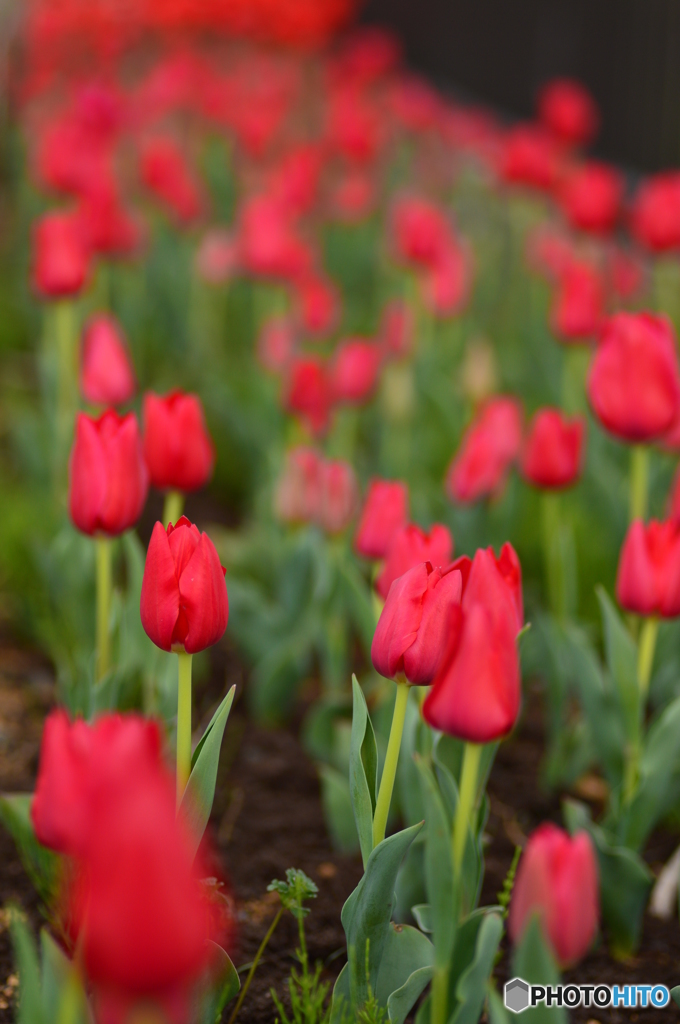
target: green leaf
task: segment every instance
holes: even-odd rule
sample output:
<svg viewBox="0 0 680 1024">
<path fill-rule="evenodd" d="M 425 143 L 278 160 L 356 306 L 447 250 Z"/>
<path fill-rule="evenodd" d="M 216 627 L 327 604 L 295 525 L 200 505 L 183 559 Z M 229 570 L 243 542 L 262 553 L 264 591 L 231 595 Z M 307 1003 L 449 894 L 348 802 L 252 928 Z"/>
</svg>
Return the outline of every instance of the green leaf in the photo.
<svg viewBox="0 0 680 1024">
<path fill-rule="evenodd" d="M 411 911 L 419 928 L 426 933 L 432 933 L 433 929 L 433 925 L 431 909 L 429 904 L 420 904 L 412 907 Z"/>
<path fill-rule="evenodd" d="M 496 955 L 503 932 L 503 920 L 497 913 L 485 914 L 478 932 L 473 961 L 461 976 L 456 988 L 456 994 L 458 1005 L 452 1019 L 452 1024 L 476 1024 L 479 1019 L 486 994 L 489 979 L 493 970 Z"/>
<path fill-rule="evenodd" d="M 375 737 L 364 695 L 355 675 L 352 677 L 353 709 L 350 750 L 349 784 L 351 801 L 364 865 L 366 867 L 373 849 L 373 816 L 375 808 L 377 783 L 377 750 Z"/>
<path fill-rule="evenodd" d="M 208 942 L 214 954 L 214 963 L 218 966 L 214 969 L 213 1000 L 212 1014 L 210 1019 L 206 1020 L 206 1024 L 214 1024 L 220 1020 L 224 1008 L 240 991 L 241 985 L 238 972 L 225 950 L 214 942 Z"/>
<path fill-rule="evenodd" d="M 490 985 L 488 991 L 488 1016 L 490 1024 L 509 1024 L 511 1015 L 507 1010 L 499 993 Z"/>
<path fill-rule="evenodd" d="M 180 807 L 180 812 L 184 814 L 189 825 L 195 852 L 198 848 L 209 819 L 213 802 L 222 740 L 228 717 L 233 701 L 236 687 L 233 685 L 215 713 L 199 745 L 199 749 Z"/>
<path fill-rule="evenodd" d="M 397 1024 L 402 1024 L 416 1001 L 431 978 L 433 972 L 434 950 L 432 944 L 426 936 L 416 929 L 407 925 L 396 925 L 392 923 L 389 927 L 375 990 L 375 995 L 380 1005 L 388 1008 L 389 1019 Z"/>
<path fill-rule="evenodd" d="M 597 595 L 600 603 L 604 626 L 606 657 L 610 674 L 616 686 L 621 706 L 627 739 L 633 745 L 638 742 L 641 722 L 641 713 L 640 692 L 637 675 L 637 648 L 625 625 L 603 587 L 597 587 Z"/>
<path fill-rule="evenodd" d="M 46 1020 L 50 1022 L 56 1021 L 60 1000 L 60 995 L 69 979 L 73 968 L 70 960 L 44 927 L 40 934 L 41 957 L 42 963 L 42 996 L 43 1008 Z"/>
<path fill-rule="evenodd" d="M 671 996 L 677 1005 L 680 1006 L 680 986 L 675 986 L 670 992 Z"/>
<path fill-rule="evenodd" d="M 42 984 L 39 960 L 34 938 L 25 919 L 16 909 L 11 909 L 10 924 L 12 940 L 20 980 L 17 1024 L 46 1024 L 46 1018 L 43 1009 Z"/>
<path fill-rule="evenodd" d="M 357 833 L 347 777 L 328 764 L 319 764 L 318 769 L 321 785 L 324 816 L 334 849 L 345 854 L 355 853 L 358 849 Z"/>
<path fill-rule="evenodd" d="M 51 904 L 57 888 L 60 863 L 60 858 L 52 851 L 41 845 L 36 838 L 30 816 L 30 811 L 33 794 L 5 794 L 0 797 L 0 820 L 13 838 L 23 864 L 41 900 L 47 905 Z"/>
<path fill-rule="evenodd" d="M 415 757 L 420 772 L 426 806 L 425 874 L 435 950 L 435 963 L 438 969 L 447 969 L 452 953 L 456 930 L 457 906 L 452 853 L 450 822 L 445 810 L 433 772 L 420 758 Z"/>
<path fill-rule="evenodd" d="M 639 779 L 635 796 L 619 831 L 623 845 L 639 850 L 643 847 L 651 831 L 672 805 L 676 795 L 671 787 L 671 781 L 679 766 L 680 756 L 680 696 L 668 706 L 650 728 L 647 735 L 639 769 Z"/>
<path fill-rule="evenodd" d="M 543 933 L 538 915 L 534 914 L 525 927 L 520 943 L 515 948 L 512 964 L 513 975 L 521 978 L 530 985 L 555 986 L 560 983 L 560 975 L 548 943 Z M 528 1024 L 567 1024 L 568 1018 L 564 1008 L 557 1006 L 548 1007 L 541 1004 L 527 1009 L 522 1013 L 522 1021 Z"/>
<path fill-rule="evenodd" d="M 350 977 L 349 966 L 348 962 L 342 969 L 336 981 L 333 991 L 329 1024 L 345 1024 L 351 1011 Z"/>
</svg>

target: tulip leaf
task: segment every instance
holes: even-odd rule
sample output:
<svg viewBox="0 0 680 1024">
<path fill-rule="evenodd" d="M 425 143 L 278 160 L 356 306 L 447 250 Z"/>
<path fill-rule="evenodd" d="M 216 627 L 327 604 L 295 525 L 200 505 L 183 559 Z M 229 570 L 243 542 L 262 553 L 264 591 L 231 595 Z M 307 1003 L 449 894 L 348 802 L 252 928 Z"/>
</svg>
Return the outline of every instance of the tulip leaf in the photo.
<svg viewBox="0 0 680 1024">
<path fill-rule="evenodd" d="M 3 794 L 0 798 L 0 820 L 14 840 L 23 865 L 40 898 L 47 905 L 51 905 L 56 892 L 60 862 L 58 855 L 40 844 L 35 835 L 30 815 L 33 794 Z"/>
<path fill-rule="evenodd" d="M 388 1008 L 389 1020 L 402 1024 L 417 999 L 431 978 L 433 970 L 434 950 L 431 942 L 423 933 L 410 926 L 391 923 L 388 929 L 375 991 L 375 995 L 379 1004 Z"/>
<path fill-rule="evenodd" d="M 560 982 L 560 975 L 549 944 L 545 937 L 538 915 L 534 913 L 526 924 L 521 939 L 514 952 L 512 966 L 514 976 L 520 977 L 530 985 L 557 986 Z M 522 1021 L 528 1024 L 567 1024 L 568 1018 L 564 1008 L 556 1005 L 548 1007 L 544 1003 L 527 1009 L 522 1013 Z"/>
<path fill-rule="evenodd" d="M 240 991 L 241 985 L 238 972 L 226 951 L 216 943 L 209 941 L 209 946 L 212 954 L 210 970 L 210 977 L 208 981 L 208 993 L 202 1008 L 201 1019 L 202 1024 L 219 1024 L 225 1007 Z"/>
<path fill-rule="evenodd" d="M 503 922 L 501 916 L 495 913 L 488 913 L 484 916 L 478 931 L 475 945 L 474 958 L 465 971 L 461 974 L 456 987 L 456 996 L 458 1004 L 452 1019 L 452 1024 L 477 1024 L 486 995 L 488 982 L 492 972 L 498 947 L 503 934 Z"/>
<path fill-rule="evenodd" d="M 411 911 L 416 922 L 421 931 L 430 934 L 433 930 L 433 925 L 432 914 L 430 904 L 419 904 L 412 907 Z"/>
<path fill-rule="evenodd" d="M 425 875 L 435 952 L 435 963 L 438 969 L 447 969 L 454 945 L 457 918 L 450 822 L 440 795 L 439 789 L 431 768 L 416 755 L 416 760 L 420 773 L 426 807 Z"/>
<path fill-rule="evenodd" d="M 210 817 L 214 797 L 221 746 L 227 720 L 233 701 L 236 687 L 233 685 L 215 713 L 199 744 L 186 790 L 181 803 L 180 812 L 184 814 L 189 825 L 193 841 L 197 850 Z"/>
<path fill-rule="evenodd" d="M 352 1019 L 350 1007 L 351 1007 L 350 985 L 349 964 L 347 963 L 342 969 L 336 981 L 333 991 L 329 1024 L 346 1024 L 347 1021 Z"/>
<path fill-rule="evenodd" d="M 509 1024 L 511 1015 L 507 1010 L 501 997 L 497 990 L 489 983 L 488 992 L 488 1000 L 487 1004 L 488 1010 L 488 1019 L 491 1024 Z M 513 1018 L 516 1015 L 512 1014 Z"/>
<path fill-rule="evenodd" d="M 319 764 L 318 769 L 322 792 L 322 801 L 326 823 L 334 849 L 347 854 L 356 852 L 358 847 L 357 835 L 347 777 L 331 765 Z"/>
<path fill-rule="evenodd" d="M 35 940 L 26 919 L 15 907 L 10 912 L 10 922 L 12 941 L 20 982 L 19 990 L 17 1024 L 46 1024 L 47 1020 L 43 1005 L 41 972 Z"/>
<path fill-rule="evenodd" d="M 364 866 L 366 867 L 373 849 L 373 816 L 375 808 L 377 783 L 377 749 L 374 732 L 363 692 L 354 674 L 352 678 L 353 702 L 353 710 L 350 749 L 349 779 L 350 795 Z"/>
<path fill-rule="evenodd" d="M 622 828 L 618 830 L 624 845 L 637 850 L 641 849 L 653 828 L 674 803 L 677 795 L 670 782 L 680 766 L 680 696 L 667 707 L 649 729 L 639 769 L 639 779 L 635 796 L 622 824 Z"/>
<path fill-rule="evenodd" d="M 70 960 L 49 933 L 47 929 L 43 928 L 40 934 L 40 938 L 42 969 L 42 999 L 44 1011 L 48 1020 L 56 1019 L 56 1012 L 60 1002 L 60 995 L 71 974 L 72 965 Z"/>
<path fill-rule="evenodd" d="M 631 745 L 636 745 L 639 739 L 641 712 L 640 691 L 637 675 L 637 650 L 634 642 L 604 588 L 598 587 L 596 592 L 599 600 L 604 624 L 605 645 L 607 664 L 618 693 L 627 739 Z"/>
</svg>

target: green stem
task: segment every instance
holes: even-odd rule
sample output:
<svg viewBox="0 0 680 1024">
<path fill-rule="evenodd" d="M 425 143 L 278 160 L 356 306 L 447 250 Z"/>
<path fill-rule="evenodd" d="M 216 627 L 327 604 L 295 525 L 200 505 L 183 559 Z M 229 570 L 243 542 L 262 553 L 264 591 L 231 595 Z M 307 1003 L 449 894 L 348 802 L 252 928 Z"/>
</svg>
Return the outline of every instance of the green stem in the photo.
<svg viewBox="0 0 680 1024">
<path fill-rule="evenodd" d="M 191 773 L 191 743 L 192 731 L 191 727 L 192 711 L 192 655 L 182 651 L 178 651 L 178 706 L 176 752 L 177 776 L 177 802 L 179 806 Z"/>
<path fill-rule="evenodd" d="M 645 519 L 647 511 L 649 464 L 649 449 L 643 445 L 635 445 L 631 451 L 630 480 L 630 520 Z"/>
<path fill-rule="evenodd" d="M 565 613 L 564 602 L 564 591 L 560 550 L 560 533 L 561 529 L 560 500 L 559 494 L 551 491 L 544 491 L 541 496 L 542 532 L 544 567 L 550 609 L 556 618 L 562 622 Z"/>
<path fill-rule="evenodd" d="M 95 539 L 96 551 L 96 681 L 101 680 L 111 668 L 110 640 L 110 620 L 112 585 L 112 543 L 111 538 L 100 536 Z"/>
<path fill-rule="evenodd" d="M 60 421 L 69 420 L 75 403 L 76 381 L 76 341 L 77 329 L 74 302 L 68 299 L 63 299 L 55 304 L 55 328 L 57 351 L 58 389 L 58 414 Z"/>
<path fill-rule="evenodd" d="M 436 968 L 433 975 L 431 987 L 431 1024 L 446 1024 L 447 1020 L 449 975 L 447 968 Z"/>
<path fill-rule="evenodd" d="M 163 525 L 167 528 L 169 523 L 175 525 L 182 516 L 185 498 L 184 493 L 177 491 L 168 491 L 165 496 L 163 512 Z"/>
<path fill-rule="evenodd" d="M 234 1024 L 242 1004 L 250 986 L 251 982 L 263 953 L 273 934 L 278 924 L 283 912 L 283 907 L 281 907 L 274 918 L 270 927 L 261 943 L 251 966 L 245 982 L 242 988 L 236 1005 L 229 1019 L 228 1024 Z"/>
<path fill-rule="evenodd" d="M 473 825 L 472 817 L 474 809 L 482 749 L 482 745 L 469 742 L 465 744 L 461 774 L 458 802 L 453 829 L 452 843 L 454 874 L 456 881 L 460 881 L 461 871 L 469 826 Z"/>
<path fill-rule="evenodd" d="M 374 848 L 385 839 L 385 833 L 394 785 L 404 725 L 410 685 L 405 680 L 397 682 L 397 691 L 387 751 L 377 799 L 373 825 L 373 844 Z"/>
<path fill-rule="evenodd" d="M 60 995 L 57 1019 L 57 1024 L 76 1024 L 80 1019 L 83 1000 L 83 990 L 77 970 L 72 966 Z"/>
<path fill-rule="evenodd" d="M 581 345 L 566 345 L 564 349 L 564 358 L 562 374 L 562 405 L 566 413 L 572 414 L 585 412 L 587 407 L 585 395 L 585 380 L 591 353 L 589 347 Z"/>
<path fill-rule="evenodd" d="M 640 636 L 638 650 L 638 679 L 642 706 L 644 710 L 650 683 L 659 626 L 659 619 L 651 615 L 644 620 Z"/>
</svg>

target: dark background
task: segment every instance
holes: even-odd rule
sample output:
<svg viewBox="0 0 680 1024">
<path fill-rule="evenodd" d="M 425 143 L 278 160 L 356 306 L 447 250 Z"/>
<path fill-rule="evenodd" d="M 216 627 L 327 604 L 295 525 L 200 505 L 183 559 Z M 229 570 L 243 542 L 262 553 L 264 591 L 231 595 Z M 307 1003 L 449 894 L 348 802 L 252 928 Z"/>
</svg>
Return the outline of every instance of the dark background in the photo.
<svg viewBox="0 0 680 1024">
<path fill-rule="evenodd" d="M 649 171 L 680 164 L 680 0 L 367 0 L 363 20 L 392 26 L 402 38 L 411 66 L 431 76 L 439 85 L 460 91 L 465 97 L 486 102 L 512 117 L 530 116 L 537 87 L 548 78 L 558 75 L 576 76 L 590 88 L 600 106 L 604 121 L 594 152 L 630 168 Z"/>
</svg>

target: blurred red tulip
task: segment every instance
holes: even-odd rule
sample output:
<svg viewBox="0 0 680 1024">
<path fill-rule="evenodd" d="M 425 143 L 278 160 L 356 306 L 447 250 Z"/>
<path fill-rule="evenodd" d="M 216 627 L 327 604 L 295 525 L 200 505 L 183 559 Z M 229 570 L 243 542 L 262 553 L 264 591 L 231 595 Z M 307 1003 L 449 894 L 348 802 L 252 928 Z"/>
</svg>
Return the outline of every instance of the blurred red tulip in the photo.
<svg viewBox="0 0 680 1024">
<path fill-rule="evenodd" d="M 296 340 L 294 328 L 290 320 L 285 317 L 273 317 L 264 323 L 259 334 L 257 344 L 257 356 L 260 364 L 267 372 L 277 375 L 284 373 L 290 364 L 295 350 Z"/>
<path fill-rule="evenodd" d="M 355 223 L 366 219 L 372 212 L 375 204 L 376 194 L 376 189 L 372 178 L 362 170 L 348 168 L 334 186 L 330 198 L 330 207 L 333 214 L 340 220 L 349 223 Z"/>
<path fill-rule="evenodd" d="M 296 291 L 302 325 L 306 334 L 316 339 L 328 335 L 334 328 L 340 318 L 340 297 L 338 291 L 330 280 L 320 274 L 308 273 L 295 282 Z"/>
<path fill-rule="evenodd" d="M 274 511 L 278 520 L 290 524 L 306 524 L 318 521 L 320 517 L 321 497 L 321 469 L 323 458 L 315 449 L 299 446 L 286 452 L 284 468 L 276 487 L 274 498 Z"/>
<path fill-rule="evenodd" d="M 534 124 L 520 124 L 509 130 L 504 141 L 500 167 L 502 176 L 505 181 L 535 188 L 541 190 L 551 190 L 557 180 L 560 164 L 560 152 L 553 139 L 545 130 Z"/>
<path fill-rule="evenodd" d="M 338 83 L 332 87 L 328 100 L 327 142 L 330 148 L 336 153 L 351 162 L 359 164 L 371 163 L 376 157 L 384 139 L 384 123 L 377 108 L 373 105 L 368 96 L 364 91 L 351 83 Z"/>
<path fill-rule="evenodd" d="M 396 68 L 401 58 L 401 44 L 398 38 L 387 29 L 372 24 L 356 27 L 343 41 L 339 52 L 333 61 L 331 70 L 335 79 L 339 81 L 350 79 L 359 84 L 370 84 Z"/>
<path fill-rule="evenodd" d="M 69 468 L 69 511 L 71 519 L 78 530 L 88 535 L 101 534 L 116 536 L 135 526 L 145 504 L 148 487 L 148 472 L 144 461 L 136 416 L 132 412 L 120 418 L 115 411 L 109 410 L 96 420 L 80 412 L 76 420 L 75 438 L 71 452 Z"/>
<path fill-rule="evenodd" d="M 576 482 L 582 470 L 583 450 L 586 428 L 584 417 L 566 418 L 559 409 L 545 408 L 538 411 L 530 423 L 523 447 L 521 470 L 526 479 L 539 488 L 556 489 L 567 487 Z"/>
<path fill-rule="evenodd" d="M 403 74 L 395 80 L 389 95 L 391 110 L 398 123 L 408 131 L 415 133 L 425 132 L 438 126 L 442 105 L 439 93 L 424 79 L 412 74 Z"/>
<path fill-rule="evenodd" d="M 643 180 L 635 195 L 631 211 L 631 231 L 639 243 L 653 252 L 665 252 L 680 248 L 680 171 L 666 171 Z"/>
<path fill-rule="evenodd" d="M 544 823 L 531 835 L 521 858 L 510 905 L 508 927 L 513 943 L 518 944 L 533 915 L 539 915 L 544 934 L 551 946 L 560 967 L 565 968 L 583 958 L 588 951 L 597 932 L 599 920 L 599 887 L 597 858 L 590 838 L 586 832 L 578 832 L 572 837 L 552 823 Z"/>
<path fill-rule="evenodd" d="M 92 187 L 83 192 L 77 212 L 82 228 L 83 234 L 91 251 L 100 255 L 112 258 L 124 258 L 132 256 L 141 246 L 143 239 L 143 229 L 140 223 L 123 204 L 113 181 L 102 178 Z"/>
<path fill-rule="evenodd" d="M 550 282 L 558 282 L 574 259 L 574 248 L 573 243 L 566 231 L 546 221 L 528 232 L 526 242 L 526 255 L 527 263 L 531 270 Z"/>
<path fill-rule="evenodd" d="M 145 394 L 143 404 L 143 434 L 144 456 L 148 469 L 151 484 L 159 490 L 174 490 L 188 493 L 202 488 L 211 478 L 214 466 L 214 447 L 206 426 L 202 404 L 197 396 L 176 390 L 162 397 L 149 392 Z"/>
<path fill-rule="evenodd" d="M 407 524 L 409 499 L 407 484 L 402 482 L 374 479 L 369 486 L 355 538 L 355 547 L 358 553 L 369 559 L 381 559 L 386 557 L 396 533 Z"/>
<path fill-rule="evenodd" d="M 412 309 L 407 303 L 399 299 L 393 299 L 388 302 L 383 310 L 379 335 L 387 355 L 393 358 L 398 359 L 408 356 L 413 348 L 415 337 L 415 317 Z"/>
<path fill-rule="evenodd" d="M 551 326 L 558 339 L 567 344 L 580 343 L 594 339 L 600 327 L 604 313 L 604 285 L 599 271 L 588 262 L 574 259 L 570 262 L 560 278 L 551 303 L 550 320 Z"/>
<path fill-rule="evenodd" d="M 619 313 L 604 322 L 599 346 L 590 367 L 587 388 L 592 409 L 602 425 L 613 435 L 630 442 L 656 441 L 670 429 L 680 414 L 680 376 L 674 331 L 668 318 L 646 313 Z"/>
<path fill-rule="evenodd" d="M 136 381 L 129 352 L 120 327 L 116 320 L 110 315 L 98 314 L 90 319 L 84 332 L 81 357 L 80 380 L 81 392 L 86 401 L 94 405 L 113 406 L 124 404 L 131 400 L 136 390 Z"/>
<path fill-rule="evenodd" d="M 354 516 L 357 505 L 358 492 L 355 474 L 351 466 L 343 460 L 321 461 L 319 480 L 320 487 L 319 524 L 326 533 L 332 535 L 339 534 L 345 530 Z"/>
<path fill-rule="evenodd" d="M 396 532 L 388 550 L 385 563 L 375 583 L 376 592 L 385 600 L 392 583 L 415 565 L 424 562 L 429 562 L 436 568 L 448 566 L 453 553 L 453 539 L 447 527 L 441 524 L 435 524 L 428 534 L 415 524 L 408 524 Z"/>
<path fill-rule="evenodd" d="M 90 253 L 80 220 L 74 212 L 52 212 L 44 215 L 34 226 L 32 279 L 34 288 L 43 299 L 58 299 L 74 296 L 80 292 L 88 279 L 90 268 Z"/>
<path fill-rule="evenodd" d="M 614 295 L 623 300 L 630 300 L 639 294 L 645 286 L 646 282 L 645 268 L 640 258 L 636 257 L 632 252 L 614 245 L 607 253 L 607 275 L 609 286 Z"/>
<path fill-rule="evenodd" d="M 461 573 L 451 567 L 434 569 L 429 561 L 415 566 L 392 583 L 373 638 L 371 656 L 374 667 L 383 677 L 393 679 L 403 674 L 411 685 L 428 685 L 432 682 L 447 641 L 452 607 L 460 603 L 462 591 Z"/>
<path fill-rule="evenodd" d="M 392 212 L 392 234 L 396 256 L 403 264 L 429 268 L 436 266 L 443 262 L 451 246 L 452 237 L 450 225 L 441 209 L 429 201 L 414 197 L 402 197 L 395 202 Z"/>
<path fill-rule="evenodd" d="M 281 203 L 283 207 L 297 215 L 307 213 L 313 207 L 316 200 L 323 163 L 323 153 L 320 146 L 309 144 L 299 146 L 289 152 L 272 174 L 269 181 L 268 191 L 271 196 Z"/>
<path fill-rule="evenodd" d="M 183 515 L 175 525 L 169 524 L 166 531 L 160 521 L 155 524 L 147 553 L 141 592 L 140 610 L 142 625 L 152 641 L 163 650 L 184 650 L 192 655 L 218 642 L 226 630 L 228 618 L 228 601 L 223 569 L 213 542 Z"/>
<path fill-rule="evenodd" d="M 634 521 L 629 528 L 620 556 L 616 587 L 617 599 L 623 609 L 642 615 L 659 615 L 665 618 L 673 618 L 680 615 L 680 526 L 675 519 L 660 523 L 654 520 L 645 525 L 641 520 Z"/>
<path fill-rule="evenodd" d="M 188 165 L 184 154 L 173 138 L 160 136 L 148 141 L 144 146 L 141 155 L 141 176 L 147 188 L 154 193 L 183 226 L 196 220 L 202 214 L 204 203 L 200 187 Z"/>
<path fill-rule="evenodd" d="M 362 404 L 370 398 L 376 388 L 381 362 L 381 349 L 376 343 L 359 338 L 352 338 L 341 342 L 337 347 L 330 368 L 330 378 L 333 395 L 336 401 L 348 404 Z"/>
<path fill-rule="evenodd" d="M 288 411 L 298 415 L 314 435 L 323 435 L 329 426 L 332 404 L 332 390 L 326 366 L 321 360 L 311 357 L 295 357 L 290 365 L 287 382 L 284 392 L 284 406 Z"/>
<path fill-rule="evenodd" d="M 496 495 L 503 489 L 509 469 L 518 457 L 521 445 L 522 419 L 521 408 L 517 400 L 507 397 L 498 397 L 486 403 L 465 432 L 458 451 L 447 472 L 447 490 L 453 501 L 463 503 L 473 503 L 481 498 Z"/>
<path fill-rule="evenodd" d="M 622 175 L 609 165 L 595 161 L 589 161 L 568 174 L 560 190 L 560 201 L 567 220 L 573 227 L 601 234 L 609 233 L 615 226 L 619 216 L 623 197 L 624 185 Z"/>
<path fill-rule="evenodd" d="M 589 143 L 596 136 L 600 122 L 599 111 L 591 95 L 581 83 L 566 78 L 552 80 L 543 87 L 538 97 L 538 112 L 543 125 L 561 141 L 570 145 L 583 145 Z"/>
<path fill-rule="evenodd" d="M 471 282 L 471 273 L 468 255 L 462 246 L 455 244 L 450 244 L 435 263 L 426 272 L 422 281 L 422 294 L 425 307 L 434 315 L 440 317 L 452 316 L 461 309 L 469 297 Z"/>
<path fill-rule="evenodd" d="M 225 284 L 231 279 L 237 270 L 239 258 L 238 246 L 235 238 L 231 231 L 219 228 L 213 228 L 204 235 L 199 245 L 196 255 L 196 268 L 201 278 L 207 283 L 217 285 Z"/>
<path fill-rule="evenodd" d="M 244 268 L 255 275 L 288 280 L 299 279 L 310 273 L 314 262 L 312 254 L 306 243 L 298 236 L 291 219 L 277 200 L 267 196 L 259 196 L 245 202 L 241 207 L 239 215 L 239 248 Z"/>
</svg>

